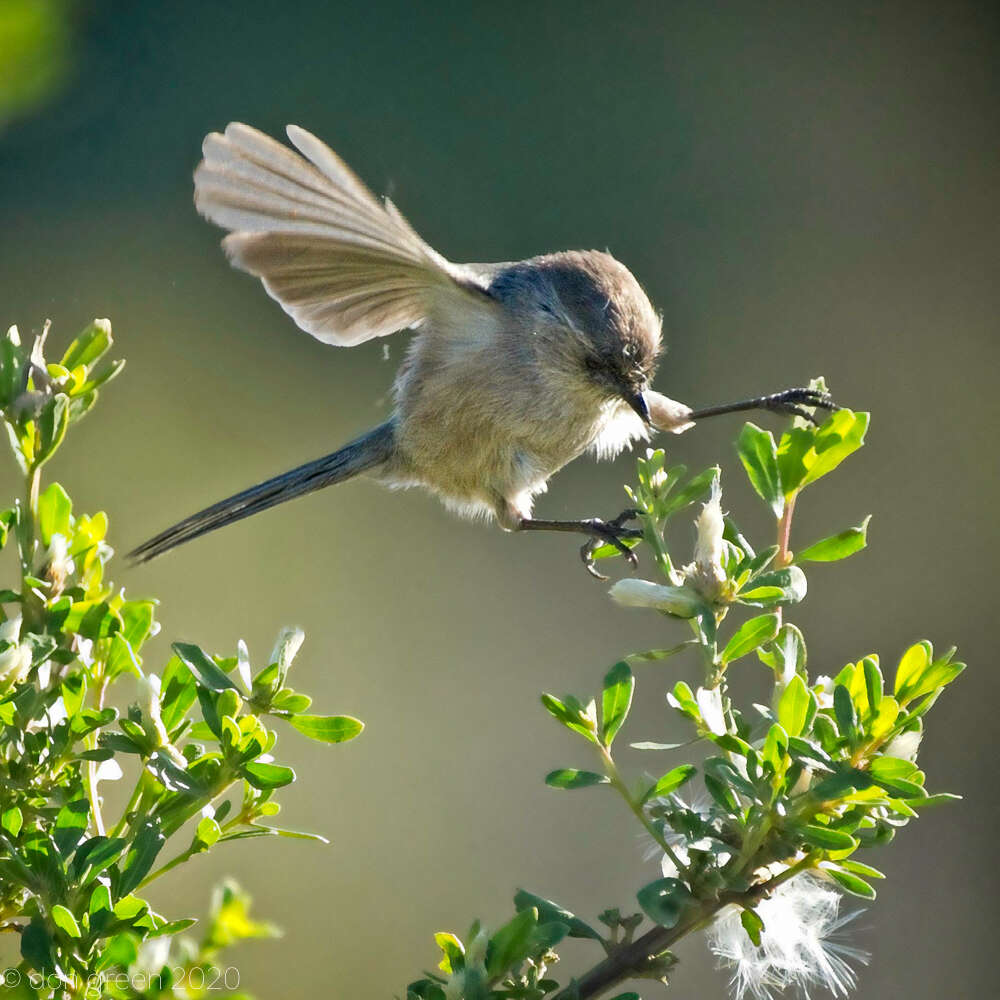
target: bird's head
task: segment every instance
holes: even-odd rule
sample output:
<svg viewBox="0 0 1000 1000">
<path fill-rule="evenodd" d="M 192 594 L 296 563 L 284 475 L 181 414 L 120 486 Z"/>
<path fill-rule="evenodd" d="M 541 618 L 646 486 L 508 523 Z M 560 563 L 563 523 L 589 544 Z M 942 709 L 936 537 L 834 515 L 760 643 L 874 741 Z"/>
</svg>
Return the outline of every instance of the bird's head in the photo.
<svg viewBox="0 0 1000 1000">
<path fill-rule="evenodd" d="M 598 399 L 625 402 L 647 424 L 649 415 L 645 394 L 654 374 L 661 346 L 661 319 L 632 273 L 608 253 L 593 251 L 573 251 L 542 256 L 516 265 L 511 275 L 520 304 L 546 351 L 547 360 L 556 367 L 561 378 Z"/>
</svg>

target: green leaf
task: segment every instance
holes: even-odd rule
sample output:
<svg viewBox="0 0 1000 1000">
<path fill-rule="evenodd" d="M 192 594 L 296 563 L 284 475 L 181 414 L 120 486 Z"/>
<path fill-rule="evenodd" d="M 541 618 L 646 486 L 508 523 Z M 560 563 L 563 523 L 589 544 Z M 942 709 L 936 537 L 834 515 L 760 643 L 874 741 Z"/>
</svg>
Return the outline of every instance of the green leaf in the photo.
<svg viewBox="0 0 1000 1000">
<path fill-rule="evenodd" d="M 799 737 L 805 728 L 810 711 L 810 705 L 813 699 L 811 693 L 800 675 L 796 673 L 786 686 L 779 699 L 777 715 L 778 722 L 788 736 Z"/>
<path fill-rule="evenodd" d="M 555 902 L 522 889 L 517 891 L 514 898 L 514 906 L 518 911 L 534 907 L 538 911 L 540 923 L 556 922 L 569 926 L 569 937 L 602 940 L 601 935 L 591 926 Z"/>
<path fill-rule="evenodd" d="M 161 690 L 160 701 L 162 721 L 168 732 L 172 732 L 184 718 L 188 710 L 197 697 L 197 685 L 195 677 L 177 656 L 172 656 L 165 667 L 161 681 Z"/>
<path fill-rule="evenodd" d="M 707 498 L 711 490 L 713 483 L 719 475 L 719 468 L 714 466 L 692 477 L 685 486 L 675 492 L 672 491 L 664 502 L 662 514 L 663 519 L 671 517 L 694 502 Z"/>
<path fill-rule="evenodd" d="M 773 639 L 777 635 L 780 624 L 780 616 L 776 613 L 769 613 L 752 618 L 742 624 L 726 645 L 721 654 L 721 661 L 723 666 L 748 654 L 757 648 Z"/>
<path fill-rule="evenodd" d="M 796 553 L 796 561 L 829 562 L 844 559 L 866 547 L 868 526 L 871 518 L 870 514 L 859 526 L 847 529 L 837 534 L 823 539 Z"/>
<path fill-rule="evenodd" d="M 895 684 L 895 696 L 902 706 L 916 699 L 933 693 L 955 679 L 965 668 L 965 664 L 952 661 L 954 648 L 937 660 L 933 660 L 933 649 L 929 642 L 924 641 L 914 645 L 904 653 L 897 669 Z"/>
<path fill-rule="evenodd" d="M 10 531 L 16 529 L 17 519 L 17 508 L 9 508 L 0 511 L 0 550 L 5 546 Z M 5 602 L 15 598 L 0 598 L 0 602 Z M 13 593 L 5 590 L 0 593 Z"/>
<path fill-rule="evenodd" d="M 118 896 L 126 896 L 140 884 L 150 870 L 166 839 L 160 828 L 159 821 L 154 820 L 145 822 L 135 837 L 125 857 L 120 878 L 117 887 Z"/>
<path fill-rule="evenodd" d="M 844 832 L 819 825 L 807 825 L 800 830 L 802 838 L 808 843 L 824 850 L 836 851 L 849 850 L 858 847 L 858 842 L 850 835 Z"/>
<path fill-rule="evenodd" d="M 577 700 L 567 697 L 565 703 L 548 693 L 542 693 L 541 698 L 542 704 L 550 714 L 566 727 L 582 735 L 590 741 L 596 743 L 597 736 L 592 725 L 592 721 L 584 716 L 583 709 Z"/>
<path fill-rule="evenodd" d="M 127 846 L 127 841 L 120 837 L 110 838 L 98 836 L 89 839 L 78 847 L 73 862 L 74 871 L 77 872 L 83 884 L 89 883 L 118 859 Z"/>
<path fill-rule="evenodd" d="M 33 918 L 28 926 L 24 927 L 20 937 L 20 945 L 21 955 L 29 965 L 40 972 L 51 972 L 54 968 L 51 946 L 51 939 L 43 924 L 37 918 Z"/>
<path fill-rule="evenodd" d="M 662 878 L 648 884 L 637 893 L 637 899 L 643 910 L 653 922 L 668 929 L 674 927 L 679 921 L 692 896 L 686 885 L 676 878 Z"/>
<path fill-rule="evenodd" d="M 59 853 L 66 857 L 74 851 L 85 835 L 90 816 L 90 807 L 87 798 L 79 798 L 68 803 L 60 809 L 56 819 L 54 837 Z"/>
<path fill-rule="evenodd" d="M 290 839 L 306 840 L 319 843 L 326 844 L 330 843 L 329 839 L 322 835 L 316 833 L 303 831 L 297 831 L 289 829 L 265 826 L 257 826 L 256 829 L 264 830 L 271 834 Z M 227 837 L 222 838 L 227 840 L 231 838 Z"/>
<path fill-rule="evenodd" d="M 237 686 L 226 673 L 222 671 L 208 655 L 197 645 L 180 642 L 174 642 L 172 647 L 177 656 L 185 663 L 200 683 L 205 687 L 215 691 L 230 689 L 238 690 Z"/>
<path fill-rule="evenodd" d="M 245 765 L 243 771 L 244 778 L 253 786 L 261 790 L 267 790 L 283 786 L 292 783 L 295 779 L 295 772 L 291 767 L 254 761 Z"/>
<path fill-rule="evenodd" d="M 443 957 L 438 966 L 441 970 L 450 975 L 459 971 L 464 967 L 464 947 L 460 939 L 455 935 L 449 932 L 435 932 L 434 937 L 436 943 L 443 953 Z"/>
<path fill-rule="evenodd" d="M 127 931 L 123 931 L 112 936 L 101 953 L 96 967 L 98 972 L 108 969 L 119 967 L 126 969 L 132 966 L 138 957 L 139 939 L 137 934 Z"/>
<path fill-rule="evenodd" d="M 192 926 L 198 922 L 196 918 L 183 918 L 176 920 L 165 922 L 147 933 L 146 937 L 149 939 L 175 935 Z"/>
<path fill-rule="evenodd" d="M 875 889 L 861 878 L 852 873 L 834 865 L 824 864 L 820 868 L 843 889 L 849 893 L 868 900 L 874 900 L 877 896 Z"/>
<path fill-rule="evenodd" d="M 758 494 L 771 508 L 777 518 L 783 514 L 785 499 L 782 489 L 777 460 L 777 448 L 772 434 L 749 422 L 742 428 L 737 441 L 738 453 L 752 486 Z"/>
<path fill-rule="evenodd" d="M 807 662 L 807 650 L 801 631 L 793 624 L 785 622 L 781 627 L 773 642 L 765 649 L 758 648 L 757 655 L 761 662 L 772 669 L 778 678 L 790 678 L 792 674 L 797 673 L 804 675 Z"/>
<path fill-rule="evenodd" d="M 69 400 L 65 395 L 60 394 L 51 398 L 44 407 L 36 423 L 38 446 L 34 461 L 34 468 L 37 469 L 55 453 L 65 436 L 70 417 Z"/>
<path fill-rule="evenodd" d="M 628 655 L 627 659 L 640 662 L 651 662 L 660 661 L 669 658 L 690 648 L 697 644 L 692 640 L 687 640 L 670 648 L 654 649 Z"/>
<path fill-rule="evenodd" d="M 80 928 L 74 916 L 71 911 L 61 904 L 52 905 L 51 914 L 53 921 L 68 937 L 75 938 L 81 938 L 81 933 Z"/>
<path fill-rule="evenodd" d="M 573 789 L 608 783 L 610 779 L 604 775 L 593 772 L 569 768 L 553 770 L 545 776 L 545 783 L 551 787 L 563 789 Z"/>
<path fill-rule="evenodd" d="M 133 650 L 139 650 L 151 632 L 154 621 L 154 610 L 157 602 L 150 600 L 129 600 L 122 605 L 120 612 L 123 624 L 123 636 Z"/>
<path fill-rule="evenodd" d="M 358 736 L 364 728 L 364 723 L 357 719 L 349 716 L 297 715 L 288 720 L 293 727 L 311 739 L 322 743 L 341 743 L 352 739 Z"/>
<path fill-rule="evenodd" d="M 774 723 L 770 727 L 761 750 L 761 755 L 764 761 L 768 763 L 776 774 L 782 775 L 787 766 L 786 756 L 789 742 L 787 732 L 780 724 Z"/>
<path fill-rule="evenodd" d="M 205 816 L 199 822 L 196 831 L 196 840 L 210 847 L 216 843 L 222 834 L 221 828 L 216 820 L 210 816 Z"/>
<path fill-rule="evenodd" d="M 654 798 L 664 797 L 675 791 L 689 781 L 697 772 L 697 768 L 690 764 L 684 764 L 674 768 L 662 776 L 643 796 L 643 803 L 647 802 Z"/>
<path fill-rule="evenodd" d="M 852 767 L 846 767 L 837 771 L 811 787 L 810 794 L 823 801 L 838 799 L 868 788 L 874 783 L 871 776 L 864 772 Z"/>
<path fill-rule="evenodd" d="M 850 859 L 846 859 L 838 862 L 840 867 L 855 874 L 877 879 L 884 879 L 885 875 L 880 871 L 866 864 Z"/>
<path fill-rule="evenodd" d="M 761 934 L 764 929 L 764 923 L 755 910 L 749 909 L 744 909 L 741 913 L 741 923 L 748 937 L 755 947 L 760 947 L 761 943 Z"/>
<path fill-rule="evenodd" d="M 189 795 L 203 794 L 205 790 L 201 786 L 196 778 L 186 768 L 179 766 L 164 750 L 157 750 L 147 759 L 146 766 L 150 772 L 168 791 L 183 793 Z"/>
<path fill-rule="evenodd" d="M 773 570 L 760 575 L 738 593 L 737 597 L 741 602 L 758 606 L 770 606 L 797 603 L 805 598 L 807 591 L 807 583 L 805 575 L 798 566 L 790 566 L 777 570 Z"/>
<path fill-rule="evenodd" d="M 952 793 L 934 793 L 926 796 L 918 802 L 914 801 L 912 804 L 917 805 L 920 810 L 962 800 L 963 796 Z"/>
<path fill-rule="evenodd" d="M 72 502 L 60 483 L 53 482 L 38 498 L 38 520 L 42 542 L 46 546 L 50 545 L 54 534 L 61 534 L 69 542 L 71 535 L 70 521 L 72 509 Z"/>
<path fill-rule="evenodd" d="M 778 446 L 777 464 L 784 494 L 788 500 L 798 489 L 806 472 L 804 461 L 805 455 L 811 451 L 817 429 L 793 426 L 782 434 Z"/>
<path fill-rule="evenodd" d="M 834 689 L 833 700 L 834 714 L 841 734 L 853 740 L 857 732 L 857 717 L 850 692 L 847 687 L 842 684 L 837 684 Z"/>
<path fill-rule="evenodd" d="M 490 938 L 486 959 L 487 975 L 492 979 L 521 963 L 528 955 L 532 934 L 537 924 L 537 911 L 533 909 L 526 909 L 521 911 Z"/>
<path fill-rule="evenodd" d="M 106 662 L 105 676 L 111 680 L 125 673 L 129 673 L 137 677 L 141 676 L 138 660 L 129 642 L 119 634 L 112 636 L 111 645 Z"/>
<path fill-rule="evenodd" d="M 312 703 L 312 699 L 308 696 L 296 692 L 292 689 L 286 687 L 277 692 L 271 700 L 271 710 L 277 712 L 287 712 L 295 715 L 306 712 Z"/>
<path fill-rule="evenodd" d="M 812 448 L 803 457 L 803 465 L 806 471 L 800 485 L 802 489 L 832 471 L 847 457 L 862 446 L 869 422 L 869 414 L 864 412 L 856 413 L 847 409 L 841 409 L 832 414 L 816 432 Z"/>
<path fill-rule="evenodd" d="M 602 728 L 601 735 L 605 745 L 609 747 L 628 715 L 635 686 L 635 680 L 629 665 L 621 660 L 605 675 L 602 699 Z"/>
<path fill-rule="evenodd" d="M 925 640 L 911 646 L 903 655 L 897 668 L 894 693 L 898 701 L 903 701 L 907 688 L 915 687 L 931 662 L 933 655 L 933 650 L 931 644 Z"/>
<path fill-rule="evenodd" d="M 53 621 L 64 633 L 76 633 L 93 640 L 106 638 L 118 632 L 122 623 L 119 614 L 111 608 L 107 601 L 85 601 L 68 603 L 68 601 L 53 607 Z"/>
<path fill-rule="evenodd" d="M 883 696 L 883 679 L 879 665 L 876 659 L 872 657 L 867 657 L 863 660 L 862 665 L 869 708 L 872 716 L 877 716 Z"/>
<path fill-rule="evenodd" d="M 15 805 L 3 811 L 0 817 L 0 825 L 12 836 L 16 838 L 22 828 L 23 822 L 23 816 L 20 808 Z"/>
<path fill-rule="evenodd" d="M 87 366 L 91 365 L 105 353 L 113 342 L 110 322 L 106 319 L 95 319 L 77 336 L 67 349 L 60 363 L 63 367 L 72 370 L 82 365 Z"/>
</svg>

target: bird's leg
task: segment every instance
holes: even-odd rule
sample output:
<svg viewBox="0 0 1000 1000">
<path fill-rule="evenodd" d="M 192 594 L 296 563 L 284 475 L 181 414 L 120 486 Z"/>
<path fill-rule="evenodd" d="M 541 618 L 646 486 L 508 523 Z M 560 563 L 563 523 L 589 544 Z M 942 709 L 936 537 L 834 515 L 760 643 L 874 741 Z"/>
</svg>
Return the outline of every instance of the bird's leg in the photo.
<svg viewBox="0 0 1000 1000">
<path fill-rule="evenodd" d="M 549 520 L 529 518 L 523 518 L 516 524 L 516 530 L 546 530 L 578 533 L 589 535 L 588 541 L 581 547 L 581 557 L 588 571 L 598 579 L 606 579 L 594 566 L 593 554 L 601 544 L 610 544 L 626 557 L 633 568 L 639 564 L 635 554 L 625 542 L 642 538 L 643 534 L 641 530 L 626 527 L 624 523 L 637 517 L 639 513 L 637 509 L 631 508 L 624 511 L 612 520 L 593 518 L 578 520 Z"/>
<path fill-rule="evenodd" d="M 692 411 L 687 418 L 691 421 L 720 414 L 760 409 L 782 414 L 798 416 L 816 425 L 815 417 L 808 408 L 817 408 L 831 411 L 838 409 L 831 396 L 827 393 L 807 388 L 794 388 L 764 396 Z"/>
</svg>

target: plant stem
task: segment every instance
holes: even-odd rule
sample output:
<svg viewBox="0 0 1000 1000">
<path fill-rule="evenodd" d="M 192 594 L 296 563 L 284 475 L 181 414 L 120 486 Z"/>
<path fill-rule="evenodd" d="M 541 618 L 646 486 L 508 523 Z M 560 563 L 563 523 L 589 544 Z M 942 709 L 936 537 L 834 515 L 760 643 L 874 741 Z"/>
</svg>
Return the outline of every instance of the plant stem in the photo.
<svg viewBox="0 0 1000 1000">
<path fill-rule="evenodd" d="M 96 831 L 99 836 L 105 836 L 105 828 L 101 808 L 96 778 L 97 762 L 88 760 L 85 780 L 87 793 L 90 803 Z M 108 682 L 102 671 L 103 663 L 99 660 L 97 666 L 98 672 L 95 699 L 95 708 L 100 712 L 103 708 Z M 97 738 L 96 733 L 92 733 L 87 736 L 85 743 L 89 750 L 97 748 Z"/>
<path fill-rule="evenodd" d="M 630 944 L 615 951 L 554 996 L 552 1000 L 592 1000 L 626 979 L 642 975 L 652 961 L 660 956 L 682 938 L 706 925 L 725 906 L 732 904 L 750 908 L 782 884 L 815 864 L 815 859 L 808 855 L 773 878 L 742 893 L 729 892 L 721 894 L 718 898 L 703 901 L 688 918 L 672 928 L 656 926 Z"/>
<path fill-rule="evenodd" d="M 129 800 L 125 806 L 118 821 L 110 832 L 109 837 L 117 837 L 121 835 L 128 823 L 128 817 L 138 804 L 142 796 L 144 789 L 145 770 L 144 768 L 136 782 Z"/>
<path fill-rule="evenodd" d="M 22 613 L 25 630 L 34 630 L 41 625 L 43 619 L 42 608 L 33 588 L 28 585 L 26 578 L 34 574 L 35 525 L 37 520 L 38 500 L 40 485 L 40 468 L 32 466 L 26 475 L 25 486 L 25 504 L 19 515 L 18 534 L 21 579 Z"/>
<path fill-rule="evenodd" d="M 188 860 L 196 854 L 209 850 L 209 846 L 195 840 L 187 849 L 159 868 L 145 877 L 139 884 L 138 889 L 144 888 L 148 884 Z M 242 812 L 221 827 L 224 834 L 236 826 L 248 822 L 248 816 L 246 812 Z"/>
<path fill-rule="evenodd" d="M 798 493 L 794 491 L 786 501 L 782 515 L 778 522 L 778 536 L 777 540 L 779 549 L 775 559 L 775 566 L 782 569 L 791 563 L 790 540 L 791 525 Z"/>
<path fill-rule="evenodd" d="M 683 871 L 685 867 L 663 835 L 662 831 L 652 822 L 642 805 L 633 795 L 622 777 L 608 749 L 604 744 L 598 743 L 598 748 L 602 758 L 606 774 L 611 784 L 623 798 L 633 813 L 656 843 L 675 866 L 679 873 Z"/>
</svg>

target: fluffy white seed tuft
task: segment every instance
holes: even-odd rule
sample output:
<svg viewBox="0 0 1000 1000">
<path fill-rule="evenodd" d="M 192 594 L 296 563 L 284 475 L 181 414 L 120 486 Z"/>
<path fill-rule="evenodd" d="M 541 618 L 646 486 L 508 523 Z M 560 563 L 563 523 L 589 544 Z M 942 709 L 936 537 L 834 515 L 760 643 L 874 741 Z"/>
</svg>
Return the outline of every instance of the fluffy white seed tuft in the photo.
<svg viewBox="0 0 1000 1000">
<path fill-rule="evenodd" d="M 845 942 L 843 929 L 859 912 L 842 915 L 839 910 L 843 896 L 819 876 L 807 873 L 797 876 L 777 888 L 772 896 L 758 904 L 757 912 L 764 924 L 760 948 L 753 945 L 741 923 L 739 907 L 728 907 L 722 911 L 708 932 L 709 947 L 719 960 L 720 967 L 732 970 L 731 989 L 736 999 L 773 1000 L 784 990 L 797 988 L 806 998 L 812 988 L 821 988 L 838 997 L 846 997 L 856 983 L 856 973 L 850 962 L 867 963 L 869 954 Z"/>
</svg>

